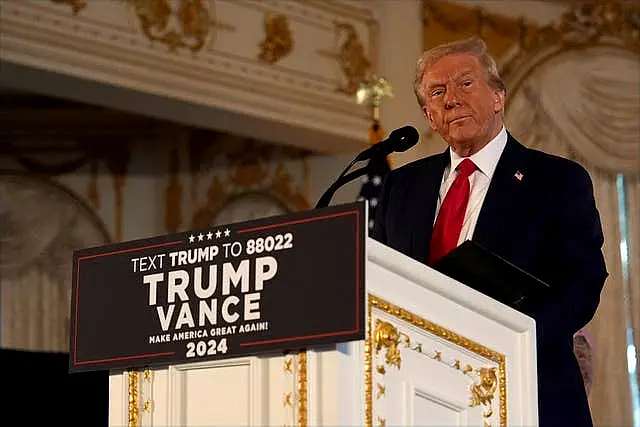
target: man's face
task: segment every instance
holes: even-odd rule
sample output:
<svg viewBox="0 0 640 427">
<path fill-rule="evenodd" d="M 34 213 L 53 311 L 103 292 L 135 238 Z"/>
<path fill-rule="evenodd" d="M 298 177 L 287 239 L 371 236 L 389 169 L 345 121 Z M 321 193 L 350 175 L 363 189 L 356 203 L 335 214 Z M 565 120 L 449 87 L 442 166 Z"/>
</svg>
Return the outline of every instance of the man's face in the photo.
<svg viewBox="0 0 640 427">
<path fill-rule="evenodd" d="M 422 87 L 426 102 L 423 111 L 432 129 L 440 134 L 441 136 L 456 153 L 462 156 L 468 156 L 480 150 L 499 132 L 502 126 L 501 110 L 504 104 L 504 93 L 489 87 L 486 73 L 476 56 L 468 54 L 452 54 L 441 59 L 428 69 L 423 78 Z"/>
</svg>

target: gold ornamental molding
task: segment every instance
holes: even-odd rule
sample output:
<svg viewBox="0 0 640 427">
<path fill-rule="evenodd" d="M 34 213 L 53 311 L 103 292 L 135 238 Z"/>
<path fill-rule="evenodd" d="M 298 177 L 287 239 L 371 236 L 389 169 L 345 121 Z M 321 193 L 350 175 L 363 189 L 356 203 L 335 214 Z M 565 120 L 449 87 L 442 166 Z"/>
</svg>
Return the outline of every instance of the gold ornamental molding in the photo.
<svg viewBox="0 0 640 427">
<path fill-rule="evenodd" d="M 333 59 L 337 61 L 344 78 L 345 82 L 337 87 L 335 91 L 350 95 L 355 95 L 362 84 L 369 78 L 372 71 L 373 62 L 359 35 L 355 28 L 352 24 L 345 22 L 334 22 L 334 29 L 338 43 L 338 49 L 335 51 L 318 50 L 319 54 Z"/>
<path fill-rule="evenodd" d="M 264 19 L 264 25 L 265 39 L 259 44 L 260 52 L 258 55 L 259 60 L 268 64 L 274 64 L 292 52 L 294 44 L 292 33 L 288 19 L 285 14 L 280 14 L 266 13 Z"/>
<path fill-rule="evenodd" d="M 141 427 L 141 411 L 150 415 L 153 411 L 153 400 L 147 397 L 153 394 L 151 390 L 153 386 L 153 373 L 150 368 L 145 368 L 142 372 L 142 380 L 141 382 L 140 371 L 135 369 L 127 371 L 128 388 L 127 393 L 128 415 L 128 427 Z"/>
<path fill-rule="evenodd" d="M 599 47 L 613 47 L 627 50 L 636 55 L 640 55 L 640 3 L 626 0 L 591 0 L 574 5 L 555 22 L 537 30 L 529 32 L 519 42 L 516 51 L 501 65 L 501 71 L 511 92 L 514 94 L 535 69 L 564 52 Z"/>
<path fill-rule="evenodd" d="M 463 4 L 448 0 L 422 0 L 423 42 L 423 48 L 427 50 L 440 44 L 473 36 L 481 37 L 487 44 L 489 52 L 496 58 L 501 57 L 516 43 L 531 31 L 535 31 L 539 27 L 534 23 L 529 21 L 522 17 L 509 17 L 503 14 L 488 11 L 480 4 Z"/>
<path fill-rule="evenodd" d="M 284 391 L 282 398 L 283 408 L 287 411 L 291 410 L 293 414 L 294 405 L 296 405 L 297 415 L 297 425 L 294 416 L 290 421 L 299 427 L 307 427 L 308 421 L 308 401 L 307 358 L 307 354 L 306 350 L 302 350 L 297 353 L 297 357 L 286 355 L 283 362 L 283 372 L 287 382 L 291 379 L 294 385 L 293 391 Z M 286 422 L 285 427 L 290 426 Z M 295 361 L 295 370 L 293 367 Z"/>
<path fill-rule="evenodd" d="M 490 419 L 494 414 L 492 405 L 497 393 L 499 401 L 499 427 L 506 427 L 506 360 L 505 356 L 412 313 L 370 294 L 368 300 L 368 332 L 365 344 L 365 425 L 373 427 L 373 366 L 381 352 L 384 350 L 384 363 L 376 365 L 376 372 L 381 375 L 386 375 L 386 366 L 401 369 L 401 347 L 422 354 L 459 372 L 473 381 L 469 388 L 470 398 L 469 407 L 484 406 L 483 417 L 484 427 L 491 427 Z M 442 351 L 434 350 L 429 353 L 421 343 L 413 342 L 407 334 L 399 331 L 392 323 L 376 318 L 375 327 L 372 328 L 372 308 L 377 309 L 476 354 L 497 364 L 497 367 L 487 366 L 476 368 L 457 359 L 443 357 Z M 378 381 L 376 397 L 378 399 L 388 392 L 388 387 Z M 387 421 L 378 414 L 375 418 L 380 426 Z"/>
<path fill-rule="evenodd" d="M 491 405 L 492 401 L 494 397 L 498 382 L 495 368 L 489 368 L 483 367 L 479 369 L 480 382 L 472 385 L 471 388 L 471 402 L 470 406 Z M 491 415 L 490 413 L 487 417 Z"/>
<path fill-rule="evenodd" d="M 576 46 L 591 46 L 601 43 L 613 43 L 640 53 L 640 3 L 624 0 L 593 0 L 583 2 L 564 13 L 558 21 L 528 35 L 521 43 L 522 50 L 529 51 L 553 44 L 561 44 L 569 47 Z"/>
<path fill-rule="evenodd" d="M 223 29 L 229 31 L 235 31 L 235 27 L 215 19 L 214 0 L 179 0 L 175 9 L 171 0 L 122 0 L 134 9 L 143 33 L 149 40 L 167 45 L 169 51 L 174 51 L 179 48 L 185 48 L 195 53 L 199 51 L 208 43 L 213 43 L 216 29 Z M 169 25 L 174 19 L 177 25 Z"/>
<path fill-rule="evenodd" d="M 71 6 L 72 10 L 73 15 L 78 15 L 80 11 L 82 11 L 87 5 L 87 0 L 51 0 L 53 3 Z"/>
<path fill-rule="evenodd" d="M 142 383 L 141 398 L 142 404 L 141 408 L 144 413 L 149 414 L 153 413 L 154 401 L 148 397 L 153 395 L 152 391 L 153 383 L 153 371 L 149 368 L 145 368 L 143 372 Z"/>
<path fill-rule="evenodd" d="M 297 370 L 298 378 L 297 386 L 298 398 L 298 427 L 307 427 L 308 423 L 308 389 L 307 366 L 307 351 L 303 349 L 298 353 L 298 372 Z"/>
<path fill-rule="evenodd" d="M 285 413 L 284 418 L 285 418 L 283 426 L 288 427 L 295 425 L 295 412 L 294 405 L 298 400 L 298 396 L 296 388 L 296 376 L 297 372 L 294 372 L 295 357 L 287 353 L 284 357 L 282 366 L 284 379 L 283 383 L 286 385 L 282 393 L 282 405 Z"/>
<path fill-rule="evenodd" d="M 399 346 L 400 340 L 400 335 L 395 326 L 388 322 L 382 321 L 380 319 L 376 319 L 376 326 L 373 335 L 374 349 L 375 347 L 376 357 L 382 348 L 386 349 L 385 359 L 385 363 L 390 366 L 396 366 L 399 370 L 401 367 L 401 359 Z"/>
<path fill-rule="evenodd" d="M 134 369 L 128 371 L 128 427 L 139 427 L 140 425 L 139 415 L 140 411 L 139 380 L 139 372 Z"/>
</svg>

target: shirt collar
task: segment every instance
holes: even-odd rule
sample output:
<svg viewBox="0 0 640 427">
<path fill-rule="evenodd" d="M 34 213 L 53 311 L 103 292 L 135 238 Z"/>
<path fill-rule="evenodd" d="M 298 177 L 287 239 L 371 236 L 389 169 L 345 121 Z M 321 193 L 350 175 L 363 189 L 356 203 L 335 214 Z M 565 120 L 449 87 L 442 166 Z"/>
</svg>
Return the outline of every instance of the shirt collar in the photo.
<svg viewBox="0 0 640 427">
<path fill-rule="evenodd" d="M 505 128 L 503 125 L 501 130 L 495 138 L 494 138 L 478 152 L 469 157 L 483 174 L 484 174 L 491 180 L 499 159 L 506 145 L 508 136 Z M 450 170 L 453 171 L 464 158 L 457 155 L 454 151 L 450 149 Z"/>
</svg>

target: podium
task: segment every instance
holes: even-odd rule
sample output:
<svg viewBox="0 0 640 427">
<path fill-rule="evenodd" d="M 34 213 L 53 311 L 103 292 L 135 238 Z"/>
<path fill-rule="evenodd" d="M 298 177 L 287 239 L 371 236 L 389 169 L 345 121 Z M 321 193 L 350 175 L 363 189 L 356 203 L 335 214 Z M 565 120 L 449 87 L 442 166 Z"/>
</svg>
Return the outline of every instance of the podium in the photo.
<svg viewBox="0 0 640 427">
<path fill-rule="evenodd" d="M 360 339 L 345 339 L 302 347 L 291 341 L 268 352 L 198 361 L 181 360 L 177 363 L 111 369 L 109 379 L 109 426 L 357 426 L 413 425 L 424 426 L 537 426 L 536 337 L 533 319 L 366 236 L 366 214 L 364 220 L 358 216 L 355 248 L 364 263 L 355 276 L 362 278 L 363 313 L 356 313 L 364 322 Z M 282 300 L 274 310 L 282 315 L 284 325 L 321 323 L 340 315 L 342 295 L 333 288 L 320 298 Z M 91 341 L 97 332 L 95 322 L 84 339 L 77 322 L 91 323 L 91 317 L 77 318 L 89 286 L 74 283 L 75 317 L 70 366 L 72 370 L 83 366 L 82 340 Z M 320 269 L 303 271 L 310 279 L 334 268 L 342 258 L 337 247 L 335 255 L 326 251 L 327 265 L 317 260 Z M 326 243 L 313 233 L 305 240 L 305 230 L 295 229 L 296 244 Z M 78 264 L 81 259 L 94 259 L 102 255 L 90 254 L 76 258 L 78 283 L 83 270 L 87 275 L 91 264 Z M 255 226 L 245 227 L 236 234 L 272 229 L 269 218 Z M 149 305 L 155 304 L 162 288 L 159 284 L 149 296 Z M 315 219 L 308 218 L 280 221 L 288 227 Z M 129 254 L 141 248 L 112 249 L 107 254 Z M 172 244 L 173 238 L 167 237 L 144 249 Z M 279 272 L 292 268 L 283 257 Z M 153 348 L 167 349 L 152 336 Z M 276 333 L 276 318 L 272 317 L 272 333 Z M 109 364 L 118 357 L 99 359 Z M 100 302 L 109 305 L 108 297 L 101 296 Z M 97 269 L 93 277 L 96 282 L 101 275 Z M 103 341 L 95 341 L 89 347 L 101 345 Z M 285 288 L 297 285 L 284 282 Z M 123 340 L 127 333 L 120 328 Z M 91 311 L 101 309 L 95 304 Z"/>
<path fill-rule="evenodd" d="M 335 426 L 354 425 L 377 426 L 391 425 L 448 426 L 533 426 L 537 424 L 537 404 L 535 324 L 532 319 L 369 238 L 366 247 L 366 339 L 323 348 L 310 349 L 268 357 L 249 357 L 171 366 L 167 368 L 119 372 L 110 374 L 110 426 L 209 426 L 220 425 Z M 331 316 L 331 307 L 326 307 L 327 316 Z"/>
</svg>

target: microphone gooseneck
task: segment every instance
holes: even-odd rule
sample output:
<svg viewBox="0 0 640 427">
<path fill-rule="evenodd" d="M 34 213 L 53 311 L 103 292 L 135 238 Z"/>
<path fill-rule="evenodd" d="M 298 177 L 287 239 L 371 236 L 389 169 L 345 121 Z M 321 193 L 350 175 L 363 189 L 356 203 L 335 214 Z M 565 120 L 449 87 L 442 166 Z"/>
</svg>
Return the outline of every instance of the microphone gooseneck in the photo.
<svg viewBox="0 0 640 427">
<path fill-rule="evenodd" d="M 414 127 L 407 125 L 391 132 L 388 138 L 371 146 L 357 155 L 346 167 L 338 177 L 323 194 L 318 201 L 315 208 L 322 208 L 328 206 L 335 192 L 341 187 L 356 178 L 365 174 L 368 170 L 368 166 L 363 167 L 353 172 L 347 174 L 350 168 L 357 162 L 371 159 L 375 157 L 386 156 L 393 152 L 404 152 L 416 145 L 419 139 L 419 133 Z"/>
</svg>

